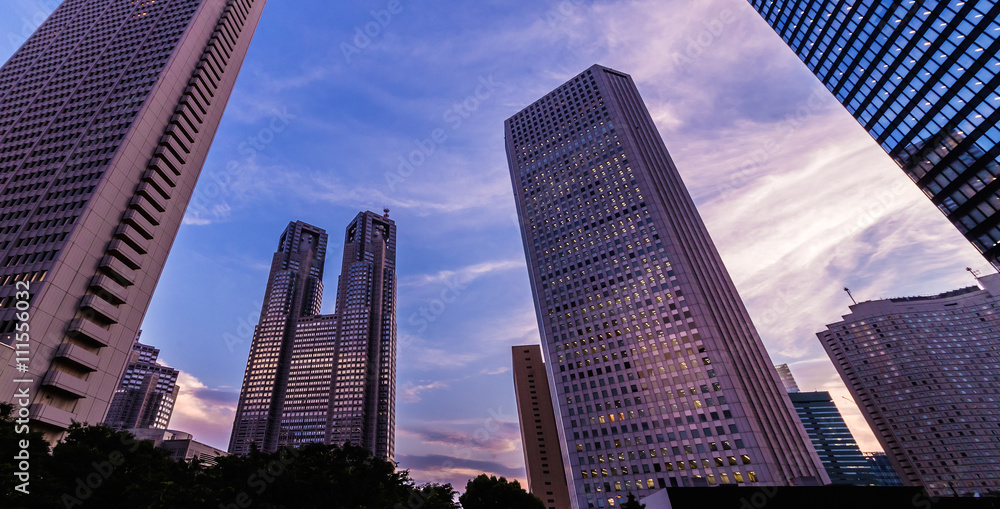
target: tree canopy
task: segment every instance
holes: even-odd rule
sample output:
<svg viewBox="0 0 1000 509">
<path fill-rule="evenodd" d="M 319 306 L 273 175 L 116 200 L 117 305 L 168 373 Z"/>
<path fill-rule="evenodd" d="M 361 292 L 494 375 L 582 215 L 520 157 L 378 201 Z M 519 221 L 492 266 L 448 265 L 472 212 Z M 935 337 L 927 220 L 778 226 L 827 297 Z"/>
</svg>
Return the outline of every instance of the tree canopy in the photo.
<svg viewBox="0 0 1000 509">
<path fill-rule="evenodd" d="M 63 441 L 50 450 L 40 434 L 16 434 L 10 405 L 0 407 L 0 454 L 11 459 L 19 453 L 19 440 L 30 440 L 30 492 L 27 496 L 14 489 L 19 482 L 13 474 L 18 465 L 0 461 L 3 506 L 20 509 L 49 508 L 110 508 L 273 509 L 296 508 L 367 509 L 459 509 L 454 500 L 456 493 L 450 484 L 415 484 L 406 470 L 398 470 L 393 463 L 375 458 L 365 449 L 349 445 L 340 447 L 316 444 L 269 453 L 255 451 L 246 456 L 219 457 L 216 465 L 206 466 L 196 462 L 173 462 L 168 452 L 153 447 L 152 442 L 136 440 L 131 434 L 100 425 L 90 426 L 74 424 Z"/>
<path fill-rule="evenodd" d="M 467 483 L 466 492 L 459 498 L 463 509 L 545 509 L 543 501 L 525 491 L 516 480 L 509 482 L 503 477 L 489 476 L 482 474 Z"/>
</svg>

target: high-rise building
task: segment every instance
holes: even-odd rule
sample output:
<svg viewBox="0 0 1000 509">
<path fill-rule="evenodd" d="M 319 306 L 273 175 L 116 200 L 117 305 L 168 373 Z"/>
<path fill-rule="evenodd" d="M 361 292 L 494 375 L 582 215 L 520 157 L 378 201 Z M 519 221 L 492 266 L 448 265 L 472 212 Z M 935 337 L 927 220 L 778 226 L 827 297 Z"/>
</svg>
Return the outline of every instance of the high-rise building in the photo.
<svg viewBox="0 0 1000 509">
<path fill-rule="evenodd" d="M 154 2 L 106 0 L 65 0 L 0 70 L 0 266 L 0 391 L 6 399 L 21 389 L 29 391 L 31 425 L 55 441 L 72 422 L 102 422 L 200 172 L 266 0 L 161 0 Z M 30 325 L 30 334 L 14 334 L 24 322 Z M 28 322 L 20 313 L 27 306 Z"/>
<path fill-rule="evenodd" d="M 342 444 L 348 442 L 367 448 L 378 457 L 390 460 L 394 458 L 396 341 L 395 223 L 387 216 L 363 211 L 347 226 L 342 271 L 338 285 L 336 311 L 331 315 L 322 315 L 323 273 L 327 241 L 325 230 L 300 222 L 291 223 L 282 235 L 273 260 L 260 319 L 254 334 L 229 448 L 230 453 L 247 454 L 253 444 L 265 451 L 308 443 Z"/>
<path fill-rule="evenodd" d="M 800 392 L 797 384 L 787 364 L 780 364 L 776 369 L 789 395 L 791 401 L 830 479 L 832 484 L 874 485 L 874 477 L 868 459 L 861 451 L 842 415 L 836 406 L 829 392 L 824 391 L 808 392 Z"/>
<path fill-rule="evenodd" d="M 179 389 L 177 383 L 178 370 L 157 363 L 159 349 L 140 343 L 137 336 L 133 345 L 132 354 L 116 390 L 104 422 L 115 429 L 147 428 L 167 429 Z"/>
<path fill-rule="evenodd" d="M 834 95 L 962 233 L 996 267 L 1000 268 L 1000 179 L 998 119 L 1000 55 L 1000 2 L 932 1 L 898 1 L 840 2 L 832 0 L 750 0 L 751 4 Z"/>
<path fill-rule="evenodd" d="M 228 451 L 234 454 L 247 454 L 253 442 L 261 451 L 274 452 L 278 446 L 287 386 L 292 368 L 292 358 L 299 318 L 319 315 L 321 311 L 323 285 L 322 281 L 328 234 L 322 229 L 299 221 L 290 223 L 279 239 L 278 250 L 274 253 L 259 320 L 254 332 Z M 332 371 L 328 370 L 315 381 L 322 391 L 328 392 Z M 295 420 L 297 405 L 291 405 L 289 419 Z M 302 340 L 313 343 L 313 335 L 305 335 Z M 334 339 L 332 334 L 325 338 L 331 344 Z"/>
<path fill-rule="evenodd" d="M 372 212 L 361 212 L 347 227 L 344 239 L 344 254 L 337 296 L 338 329 L 336 370 L 327 431 L 329 444 L 349 442 L 366 447 L 377 457 L 394 460 L 397 326 L 396 317 L 396 226 L 386 211 L 382 216 Z"/>
<path fill-rule="evenodd" d="M 903 483 L 909 486 L 923 486 L 932 496 L 981 493 L 1000 489 L 1000 403 L 997 396 L 1000 385 L 1000 314 L 1000 275 L 994 274 L 978 279 L 983 288 L 974 286 L 932 296 L 899 298 L 864 302 L 850 306 L 851 313 L 818 335 Z"/>
<path fill-rule="evenodd" d="M 745 308 L 630 76 L 601 66 L 593 66 L 505 121 L 506 147 L 549 380 L 563 445 L 573 507 L 600 507 L 618 503 L 630 491 L 642 497 L 665 486 L 730 483 L 773 485 L 829 481 L 795 413 Z"/>
<path fill-rule="evenodd" d="M 895 487 L 903 485 L 884 452 L 869 452 L 864 454 L 869 463 L 872 473 L 875 486 L 884 486 Z"/>
<path fill-rule="evenodd" d="M 800 390 L 795 380 L 790 371 L 790 369 L 786 363 L 774 366 L 787 393 L 796 393 Z"/>
<path fill-rule="evenodd" d="M 568 509 L 570 505 L 566 471 L 564 467 L 562 449 L 547 376 L 540 346 L 536 345 L 512 346 L 512 359 L 514 383 L 529 492 L 544 502 L 546 509 Z"/>
</svg>

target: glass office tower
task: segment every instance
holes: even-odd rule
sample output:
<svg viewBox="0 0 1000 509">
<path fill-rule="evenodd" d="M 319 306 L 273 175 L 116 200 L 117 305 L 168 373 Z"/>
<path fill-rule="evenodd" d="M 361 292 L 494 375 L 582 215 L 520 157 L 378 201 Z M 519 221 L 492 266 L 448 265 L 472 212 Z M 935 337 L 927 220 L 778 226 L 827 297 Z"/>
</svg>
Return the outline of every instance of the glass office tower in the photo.
<svg viewBox="0 0 1000 509">
<path fill-rule="evenodd" d="M 1000 165 L 996 160 L 1000 154 L 998 121 L 1000 53 L 1000 5 L 996 1 L 932 0 L 913 1 L 751 0 L 751 4 L 893 159 L 994 267 L 1000 268 Z"/>
</svg>

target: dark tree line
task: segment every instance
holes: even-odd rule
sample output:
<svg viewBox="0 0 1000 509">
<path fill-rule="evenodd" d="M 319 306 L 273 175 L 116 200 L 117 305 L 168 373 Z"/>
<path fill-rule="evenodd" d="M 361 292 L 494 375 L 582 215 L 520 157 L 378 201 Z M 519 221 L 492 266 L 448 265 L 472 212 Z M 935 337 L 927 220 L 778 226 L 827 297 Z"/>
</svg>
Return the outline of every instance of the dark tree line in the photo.
<svg viewBox="0 0 1000 509">
<path fill-rule="evenodd" d="M 23 509 L 46 508 L 102 508 L 281 509 L 316 508 L 345 509 L 457 509 L 456 492 L 450 484 L 416 484 L 405 470 L 397 470 L 395 464 L 372 457 L 366 449 L 349 445 L 341 447 L 316 444 L 270 453 L 255 451 L 244 457 L 231 456 L 218 458 L 216 465 L 172 461 L 168 452 L 153 447 L 151 442 L 137 440 L 128 432 L 117 432 L 104 425 L 91 426 L 73 425 L 66 437 L 49 452 L 49 446 L 38 433 L 16 433 L 10 405 L 0 403 L 0 487 L 0 507 Z M 462 499 L 465 509 L 512 508 L 542 508 L 541 501 L 522 490 L 517 482 L 482 476 L 470 482 Z M 21 483 L 13 474 L 18 465 L 10 459 L 20 454 L 20 440 L 29 440 L 30 468 L 29 495 L 24 495 L 14 488 Z"/>
</svg>

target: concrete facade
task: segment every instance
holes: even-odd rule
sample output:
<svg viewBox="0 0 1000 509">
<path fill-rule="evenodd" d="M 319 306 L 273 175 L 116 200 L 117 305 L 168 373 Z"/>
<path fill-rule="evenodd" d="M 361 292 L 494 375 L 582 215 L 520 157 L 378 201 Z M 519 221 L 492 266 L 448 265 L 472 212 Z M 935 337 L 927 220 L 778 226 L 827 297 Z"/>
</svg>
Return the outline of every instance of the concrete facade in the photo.
<svg viewBox="0 0 1000 509">
<path fill-rule="evenodd" d="M 817 334 L 904 485 L 924 487 L 932 496 L 943 496 L 1000 490 L 1000 356 L 1000 275 L 993 274 L 979 279 L 980 287 L 969 287 L 933 296 L 910 297 L 863 302 L 850 307 L 851 313 Z"/>
<path fill-rule="evenodd" d="M 178 229 L 266 0 L 164 0 L 156 2 L 125 2 L 109 0 L 65 0 L 0 70 L 0 260 L 0 350 L 16 349 L 1 354 L 0 392 L 8 396 L 21 388 L 30 391 L 32 427 L 57 440 L 72 421 L 101 423 L 132 349 L 132 344 Z M 18 314 L 20 302 L 28 303 L 28 321 Z M 20 326 L 31 327 L 27 336 Z"/>
<path fill-rule="evenodd" d="M 541 499 L 547 509 L 569 509 L 570 500 L 557 421 L 550 396 L 550 389 L 540 346 L 536 345 L 512 346 L 513 377 L 520 425 L 522 446 L 527 474 L 529 492 Z"/>
<path fill-rule="evenodd" d="M 620 503 L 630 491 L 642 497 L 666 486 L 735 483 L 780 485 L 829 482 L 733 284 L 630 76 L 595 65 L 504 122 L 507 152 L 553 403 L 558 415 L 573 508 L 606 507 Z"/>
</svg>

